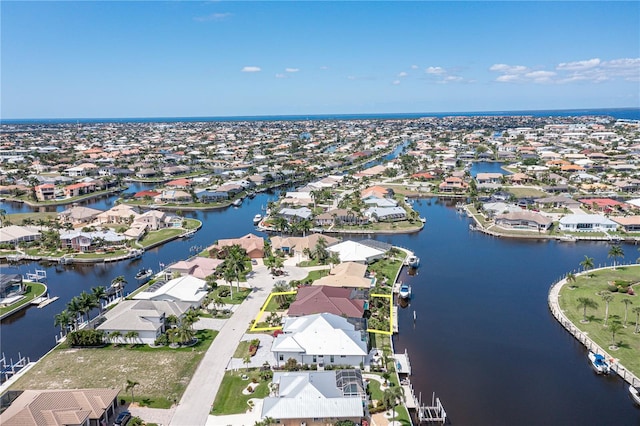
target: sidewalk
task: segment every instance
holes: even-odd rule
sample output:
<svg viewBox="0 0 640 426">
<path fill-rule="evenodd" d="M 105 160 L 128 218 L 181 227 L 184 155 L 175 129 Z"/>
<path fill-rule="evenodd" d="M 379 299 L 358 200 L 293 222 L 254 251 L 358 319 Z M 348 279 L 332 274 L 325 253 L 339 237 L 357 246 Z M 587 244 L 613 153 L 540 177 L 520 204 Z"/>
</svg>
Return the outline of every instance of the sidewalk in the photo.
<svg viewBox="0 0 640 426">
<path fill-rule="evenodd" d="M 255 274 L 248 278 L 246 285 L 255 289 L 226 322 L 200 363 L 184 393 L 169 424 L 180 426 L 194 426 L 206 424 L 217 392 L 223 379 L 226 368 L 238 344 L 269 295 L 276 281 L 269 273 L 266 267 L 260 263 L 252 268 Z M 288 274 L 279 278 L 287 281 L 304 278 L 307 274 L 305 270 L 292 266 L 286 266 Z"/>
</svg>

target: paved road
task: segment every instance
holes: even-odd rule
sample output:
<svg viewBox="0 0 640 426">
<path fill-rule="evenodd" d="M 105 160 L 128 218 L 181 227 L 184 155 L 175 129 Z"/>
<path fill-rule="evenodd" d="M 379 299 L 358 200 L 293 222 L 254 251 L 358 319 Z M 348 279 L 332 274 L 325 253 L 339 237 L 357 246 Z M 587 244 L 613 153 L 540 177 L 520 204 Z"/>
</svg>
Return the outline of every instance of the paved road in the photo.
<svg viewBox="0 0 640 426">
<path fill-rule="evenodd" d="M 195 372 L 176 409 L 170 424 L 180 426 L 197 426 L 206 424 L 217 391 L 223 379 L 226 367 L 234 353 L 238 343 L 246 332 L 251 321 L 256 315 L 266 300 L 276 281 L 269 273 L 266 267 L 261 263 L 253 267 L 254 275 L 248 278 L 248 286 L 254 288 L 254 292 L 238 307 L 230 319 L 226 321 Z M 286 265 L 287 276 L 277 278 L 286 281 L 303 279 L 307 274 L 306 270 L 298 267 Z"/>
</svg>

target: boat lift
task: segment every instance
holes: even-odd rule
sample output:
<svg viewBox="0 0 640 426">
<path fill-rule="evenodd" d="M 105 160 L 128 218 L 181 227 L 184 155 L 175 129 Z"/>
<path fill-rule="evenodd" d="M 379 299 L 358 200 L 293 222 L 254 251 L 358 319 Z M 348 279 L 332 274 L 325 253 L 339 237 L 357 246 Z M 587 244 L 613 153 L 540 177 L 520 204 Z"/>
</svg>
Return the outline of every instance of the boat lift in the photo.
<svg viewBox="0 0 640 426">
<path fill-rule="evenodd" d="M 419 423 L 438 423 L 445 424 L 447 416 L 443 406 L 439 398 L 435 398 L 435 391 L 432 395 L 431 405 L 428 406 L 422 403 L 421 398 L 421 392 L 419 398 L 419 405 L 417 410 L 418 418 Z"/>
<path fill-rule="evenodd" d="M 26 273 L 24 279 L 27 281 L 38 282 L 42 282 L 46 280 L 47 276 L 46 270 L 38 270 L 36 269 L 34 273 Z"/>
</svg>

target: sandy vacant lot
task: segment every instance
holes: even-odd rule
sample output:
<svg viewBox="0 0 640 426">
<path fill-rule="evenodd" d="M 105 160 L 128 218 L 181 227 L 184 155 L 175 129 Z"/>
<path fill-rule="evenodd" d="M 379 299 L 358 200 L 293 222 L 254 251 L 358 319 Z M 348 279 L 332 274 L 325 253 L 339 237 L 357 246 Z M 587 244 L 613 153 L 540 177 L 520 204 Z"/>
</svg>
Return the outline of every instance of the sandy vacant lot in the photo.
<svg viewBox="0 0 640 426">
<path fill-rule="evenodd" d="M 154 349 L 144 346 L 132 348 L 128 346 L 112 347 L 96 349 L 58 349 L 48 355 L 16 382 L 10 389 L 65 389 L 103 387 L 124 389 L 128 380 L 139 382 L 134 391 L 136 402 L 160 408 L 169 407 L 174 398 L 179 399 L 211 341 L 207 340 L 192 348 L 173 349 L 167 348 Z M 123 391 L 119 397 L 126 396 Z"/>
</svg>

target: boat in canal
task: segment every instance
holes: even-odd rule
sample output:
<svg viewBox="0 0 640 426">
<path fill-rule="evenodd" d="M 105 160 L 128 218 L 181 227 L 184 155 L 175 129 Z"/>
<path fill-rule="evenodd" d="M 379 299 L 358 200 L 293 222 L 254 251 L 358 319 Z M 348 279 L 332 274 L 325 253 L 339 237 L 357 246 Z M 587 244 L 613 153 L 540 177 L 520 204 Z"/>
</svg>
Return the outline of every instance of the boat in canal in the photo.
<svg viewBox="0 0 640 426">
<path fill-rule="evenodd" d="M 610 367 L 603 355 L 594 353 L 589 351 L 588 357 L 592 366 L 594 370 L 597 374 L 609 374 L 610 370 Z"/>
<path fill-rule="evenodd" d="M 141 281 L 149 279 L 153 274 L 153 270 L 149 268 L 150 269 L 142 269 L 137 272 L 135 276 L 135 279 Z"/>
<path fill-rule="evenodd" d="M 253 219 L 253 223 L 254 225 L 258 225 L 262 219 L 262 215 L 260 214 L 256 214 Z"/>
<path fill-rule="evenodd" d="M 399 292 L 398 294 L 400 298 L 405 299 L 410 299 L 411 297 L 412 290 L 410 285 L 402 283 L 400 287 Z"/>
<path fill-rule="evenodd" d="M 630 385 L 628 389 L 632 399 L 636 405 L 640 406 L 640 386 L 636 386 Z"/>
<path fill-rule="evenodd" d="M 405 265 L 414 268 L 418 268 L 420 264 L 420 258 L 414 255 L 410 255 L 406 258 L 405 263 Z"/>
<path fill-rule="evenodd" d="M 242 198 L 239 198 L 235 200 L 232 202 L 232 204 L 234 207 L 239 207 L 242 203 Z"/>
</svg>

